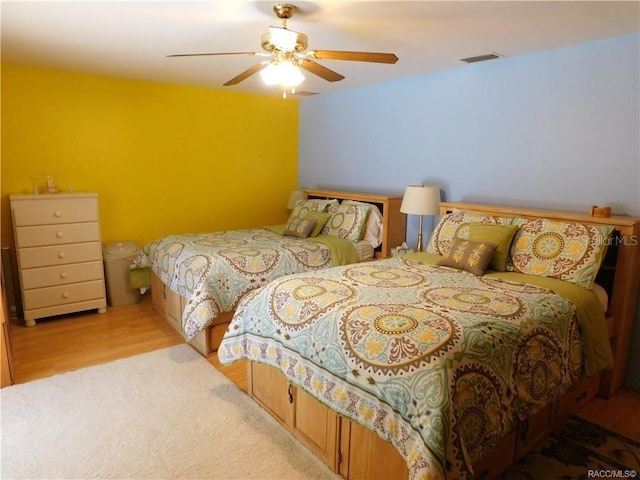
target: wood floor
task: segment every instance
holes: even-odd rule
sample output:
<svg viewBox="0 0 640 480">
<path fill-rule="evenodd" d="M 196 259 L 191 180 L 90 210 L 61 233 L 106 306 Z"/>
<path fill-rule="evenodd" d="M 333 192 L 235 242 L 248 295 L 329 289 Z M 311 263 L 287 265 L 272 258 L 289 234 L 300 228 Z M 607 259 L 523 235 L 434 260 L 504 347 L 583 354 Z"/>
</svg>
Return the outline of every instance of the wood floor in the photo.
<svg viewBox="0 0 640 480">
<path fill-rule="evenodd" d="M 27 328 L 21 323 L 12 322 L 11 330 L 12 370 L 14 383 L 21 383 L 81 368 L 183 343 L 182 337 L 153 310 L 150 295 L 145 295 L 139 304 L 108 308 L 106 315 L 94 313 L 69 315 L 38 321 L 36 327 Z M 596 398 L 587 404 L 580 414 L 587 419 L 640 441 L 640 393 L 623 389 L 615 396 L 609 399 Z M 213 365 L 246 392 L 246 363 L 238 362 L 228 366 L 221 366 L 215 354 L 207 359 Z"/>
</svg>

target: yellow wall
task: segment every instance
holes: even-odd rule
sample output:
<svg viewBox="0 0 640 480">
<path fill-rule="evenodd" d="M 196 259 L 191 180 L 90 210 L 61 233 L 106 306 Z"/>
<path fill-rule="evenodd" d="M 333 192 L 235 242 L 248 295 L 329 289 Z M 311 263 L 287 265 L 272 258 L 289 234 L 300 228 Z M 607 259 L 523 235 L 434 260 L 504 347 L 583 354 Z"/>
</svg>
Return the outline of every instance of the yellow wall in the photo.
<svg viewBox="0 0 640 480">
<path fill-rule="evenodd" d="M 30 176 L 44 173 L 52 174 L 60 189 L 98 193 L 103 241 L 136 240 L 140 245 L 166 234 L 241 228 L 280 223 L 286 220 L 286 200 L 297 183 L 298 101 L 210 89 L 120 79 L 2 64 L 1 144 L 2 246 L 13 245 L 8 194 L 31 192 Z"/>
</svg>

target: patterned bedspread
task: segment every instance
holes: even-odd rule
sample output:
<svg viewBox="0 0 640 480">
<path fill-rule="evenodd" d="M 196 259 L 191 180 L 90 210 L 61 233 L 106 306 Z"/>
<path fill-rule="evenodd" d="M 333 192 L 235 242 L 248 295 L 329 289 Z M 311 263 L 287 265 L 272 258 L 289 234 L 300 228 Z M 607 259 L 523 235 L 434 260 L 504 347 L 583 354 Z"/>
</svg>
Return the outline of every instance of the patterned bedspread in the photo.
<svg viewBox="0 0 640 480">
<path fill-rule="evenodd" d="M 199 234 L 171 235 L 146 245 L 143 250 L 134 260 L 130 269 L 150 267 L 169 288 L 188 300 L 183 311 L 182 325 L 183 334 L 187 340 L 191 340 L 214 320 L 220 312 L 232 311 L 242 296 L 249 291 L 260 287 L 279 277 L 294 273 L 317 270 L 355 261 L 355 251 L 351 242 L 334 237 L 328 238 L 300 239 L 279 234 L 275 226 L 273 230 L 267 228 L 218 232 Z"/>
<path fill-rule="evenodd" d="M 571 301 L 540 286 L 487 278 L 408 259 L 395 258 L 281 278 L 261 290 L 250 293 L 240 303 L 218 353 L 224 364 L 244 357 L 273 366 L 335 411 L 360 423 L 392 442 L 405 458 L 412 478 L 472 478 L 470 464 L 492 450 L 497 442 L 515 426 L 515 422 L 549 403 L 577 381 L 582 372 L 582 351 L 577 311 Z"/>
</svg>

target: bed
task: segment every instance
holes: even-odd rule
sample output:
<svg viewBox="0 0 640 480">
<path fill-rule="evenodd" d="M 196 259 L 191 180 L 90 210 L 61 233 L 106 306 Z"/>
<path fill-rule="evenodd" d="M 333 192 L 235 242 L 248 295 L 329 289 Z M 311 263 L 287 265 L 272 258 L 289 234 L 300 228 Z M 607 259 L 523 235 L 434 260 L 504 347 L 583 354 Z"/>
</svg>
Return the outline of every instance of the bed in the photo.
<svg viewBox="0 0 640 480">
<path fill-rule="evenodd" d="M 240 303 L 217 353 L 223 364 L 247 358 L 249 394 L 327 464 L 346 478 L 493 478 L 525 453 L 597 393 L 610 396 L 623 382 L 640 278 L 640 219 L 628 217 L 594 217 L 572 213 L 463 203 L 442 203 L 440 221 L 429 244 L 428 252 L 279 278 L 262 289 L 249 293 Z"/>
<path fill-rule="evenodd" d="M 297 202 L 286 225 L 243 230 L 168 236 L 146 245 L 131 266 L 131 275 L 149 272 L 153 307 L 205 357 L 215 352 L 238 302 L 247 292 L 256 289 L 281 276 L 304 271 L 316 271 L 330 267 L 390 256 L 390 248 L 403 243 L 407 217 L 399 211 L 402 198 L 391 195 L 315 190 L 303 190 L 304 199 Z"/>
</svg>

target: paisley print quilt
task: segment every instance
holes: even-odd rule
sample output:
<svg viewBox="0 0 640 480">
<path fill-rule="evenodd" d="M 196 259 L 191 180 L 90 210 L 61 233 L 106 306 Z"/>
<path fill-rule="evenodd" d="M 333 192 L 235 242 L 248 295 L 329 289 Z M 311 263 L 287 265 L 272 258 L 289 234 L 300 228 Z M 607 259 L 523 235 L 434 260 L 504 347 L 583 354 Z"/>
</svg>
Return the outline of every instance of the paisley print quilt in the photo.
<svg viewBox="0 0 640 480">
<path fill-rule="evenodd" d="M 218 351 L 222 364 L 245 358 L 275 366 L 296 384 L 339 413 L 358 422 L 392 442 L 406 460 L 412 478 L 472 478 L 471 464 L 492 450 L 498 441 L 515 426 L 515 422 L 549 403 L 569 388 L 582 374 L 582 353 L 579 318 L 571 301 L 541 286 L 476 276 L 460 271 L 398 257 L 280 278 L 264 288 L 250 293 L 240 303 Z"/>
<path fill-rule="evenodd" d="M 242 296 L 249 291 L 260 287 L 279 277 L 299 272 L 320 270 L 334 265 L 335 258 L 346 263 L 355 259 L 355 252 L 348 255 L 335 255 L 333 249 L 354 249 L 350 241 L 339 239 L 328 239 L 325 243 L 320 237 L 314 241 L 285 236 L 265 228 L 196 234 L 171 235 L 146 245 L 143 250 L 134 260 L 130 268 L 150 267 L 169 288 L 188 300 L 183 311 L 182 325 L 183 334 L 187 340 L 191 340 L 214 320 L 220 312 L 232 311 Z"/>
</svg>

